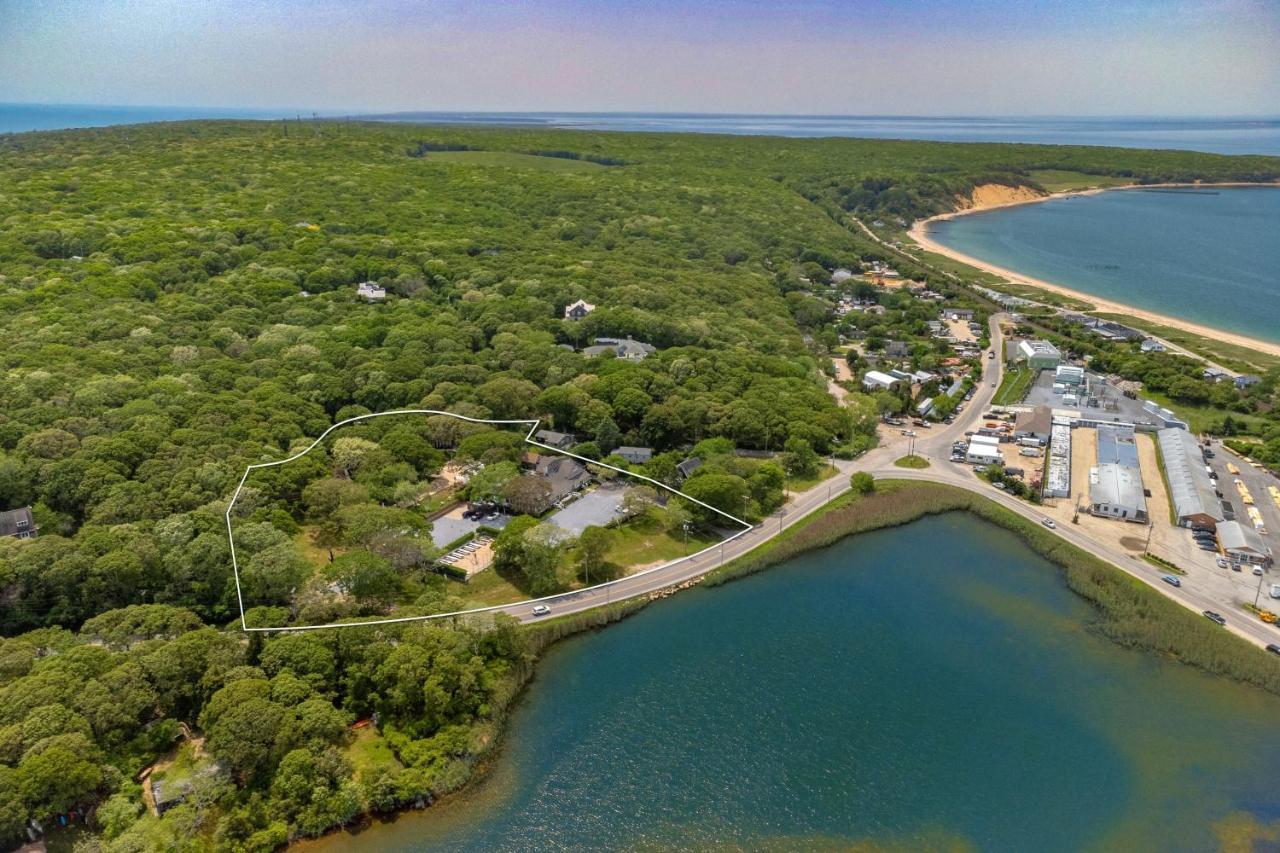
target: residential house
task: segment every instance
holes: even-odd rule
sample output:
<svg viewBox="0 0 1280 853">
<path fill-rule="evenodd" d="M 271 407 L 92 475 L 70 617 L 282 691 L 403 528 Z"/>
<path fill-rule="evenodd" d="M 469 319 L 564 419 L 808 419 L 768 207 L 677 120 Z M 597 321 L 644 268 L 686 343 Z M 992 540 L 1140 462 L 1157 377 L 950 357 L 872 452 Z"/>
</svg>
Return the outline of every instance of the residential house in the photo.
<svg viewBox="0 0 1280 853">
<path fill-rule="evenodd" d="M 578 298 L 578 300 L 564 308 L 564 319 L 573 321 L 577 321 L 583 319 L 590 313 L 595 310 L 596 306 Z"/>
<path fill-rule="evenodd" d="M 372 281 L 367 281 L 358 284 L 356 290 L 357 297 L 371 303 L 384 301 L 386 297 L 386 290 Z"/>
<path fill-rule="evenodd" d="M 1146 338 L 1140 345 L 1140 350 L 1145 353 L 1159 352 L 1163 352 L 1167 349 L 1163 344 L 1156 340 L 1151 338 Z"/>
<path fill-rule="evenodd" d="M 1255 375 L 1243 374 L 1234 378 L 1233 383 L 1237 389 L 1244 390 L 1261 382 L 1261 378 Z"/>
<path fill-rule="evenodd" d="M 19 539 L 35 539 L 39 528 L 35 521 L 30 507 L 23 507 L 18 509 L 0 512 L 0 537 L 11 537 Z"/>
<path fill-rule="evenodd" d="M 545 445 L 559 449 L 566 450 L 570 448 L 577 443 L 574 435 L 543 429 L 545 430 L 538 430 L 534 435 L 534 439 L 538 442 Z"/>
<path fill-rule="evenodd" d="M 974 314 L 974 309 L 966 308 L 945 308 L 942 313 L 943 320 L 944 319 L 969 321 L 973 320 Z"/>
<path fill-rule="evenodd" d="M 541 458 L 535 470 L 535 475 L 547 481 L 551 488 L 548 497 L 549 503 L 553 503 L 586 486 L 590 479 L 590 475 L 585 466 L 577 460 L 566 457 L 552 456 Z"/>
<path fill-rule="evenodd" d="M 685 480 L 703 464 L 703 460 L 697 457 L 690 457 L 677 464 L 676 469 L 681 480 Z"/>
<path fill-rule="evenodd" d="M 652 458 L 653 452 L 651 448 L 643 447 L 623 446 L 615 449 L 613 453 L 621 457 L 629 463 L 638 465 L 646 463 Z"/>
<path fill-rule="evenodd" d="M 910 356 L 910 343 L 903 341 L 887 341 L 885 348 L 885 355 L 892 358 L 906 358 Z"/>
<path fill-rule="evenodd" d="M 1202 378 L 1206 381 L 1216 383 L 1224 380 L 1230 378 L 1230 374 L 1226 371 L 1216 367 L 1205 367 L 1202 372 Z"/>
<path fill-rule="evenodd" d="M 583 353 L 588 357 L 599 357 L 611 352 L 618 358 L 634 361 L 638 361 L 657 351 L 655 346 L 628 338 L 624 339 L 608 338 L 597 338 L 594 345 L 584 348 Z"/>
</svg>

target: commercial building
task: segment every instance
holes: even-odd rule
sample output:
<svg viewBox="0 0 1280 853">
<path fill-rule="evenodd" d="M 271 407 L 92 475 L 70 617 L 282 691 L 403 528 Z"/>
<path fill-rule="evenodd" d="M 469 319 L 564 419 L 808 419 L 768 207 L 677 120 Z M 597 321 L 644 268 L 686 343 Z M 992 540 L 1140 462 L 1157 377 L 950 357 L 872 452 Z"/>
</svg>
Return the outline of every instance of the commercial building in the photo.
<svg viewBox="0 0 1280 853">
<path fill-rule="evenodd" d="M 882 389 L 887 390 L 891 390 L 897 386 L 900 380 L 889 374 L 875 370 L 871 370 L 865 374 L 862 381 L 863 387 L 869 390 Z"/>
<path fill-rule="evenodd" d="M 1079 386 L 1083 384 L 1085 379 L 1085 371 L 1083 367 L 1071 365 L 1057 365 L 1055 372 L 1055 383 L 1058 383 L 1069 386 Z"/>
<path fill-rule="evenodd" d="M 1194 437 L 1184 429 L 1166 427 L 1157 433 L 1159 448 L 1177 521 L 1181 527 L 1213 528 L 1224 521 L 1223 510 L 1215 489 L 1205 469 L 1202 453 Z"/>
<path fill-rule="evenodd" d="M 1055 369 L 1061 361 L 1061 352 L 1049 342 L 1038 340 L 1024 340 L 1019 342 L 1017 349 L 1019 360 L 1023 360 L 1033 369 Z"/>
<path fill-rule="evenodd" d="M 998 445 L 998 439 L 991 444 L 981 440 L 990 437 L 974 435 L 970 440 L 966 454 L 966 461 L 972 464 L 981 465 L 1002 464 L 1003 460 Z"/>
<path fill-rule="evenodd" d="M 1069 497 L 1071 487 L 1071 427 L 1069 419 L 1055 418 L 1051 429 L 1048 466 L 1043 495 L 1047 497 Z"/>
<path fill-rule="evenodd" d="M 1148 520 L 1134 431 L 1132 427 L 1100 425 L 1097 429 L 1097 465 L 1090 470 L 1089 511 L 1094 515 L 1115 518 L 1145 524 Z"/>
<path fill-rule="evenodd" d="M 1271 549 L 1267 547 L 1261 535 L 1253 529 L 1236 521 L 1224 521 L 1217 525 L 1217 533 L 1219 544 L 1224 554 L 1234 562 L 1249 563 L 1266 567 L 1271 565 L 1273 560 Z"/>
</svg>

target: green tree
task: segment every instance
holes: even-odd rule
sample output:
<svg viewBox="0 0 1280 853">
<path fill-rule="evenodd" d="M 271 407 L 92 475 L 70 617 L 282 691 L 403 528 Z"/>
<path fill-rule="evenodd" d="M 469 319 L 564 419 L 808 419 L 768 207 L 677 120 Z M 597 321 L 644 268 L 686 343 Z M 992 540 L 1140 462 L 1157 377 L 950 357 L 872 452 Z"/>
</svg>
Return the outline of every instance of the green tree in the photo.
<svg viewBox="0 0 1280 853">
<path fill-rule="evenodd" d="M 851 489 L 855 494 L 866 495 L 873 493 L 876 489 L 876 484 L 874 476 L 868 472 L 858 471 L 852 474 L 850 480 Z"/>
<path fill-rule="evenodd" d="M 611 534 L 606 529 L 590 524 L 582 532 L 577 541 L 579 570 L 585 582 L 590 584 L 592 576 L 599 580 L 604 580 L 605 558 L 611 543 Z"/>
</svg>

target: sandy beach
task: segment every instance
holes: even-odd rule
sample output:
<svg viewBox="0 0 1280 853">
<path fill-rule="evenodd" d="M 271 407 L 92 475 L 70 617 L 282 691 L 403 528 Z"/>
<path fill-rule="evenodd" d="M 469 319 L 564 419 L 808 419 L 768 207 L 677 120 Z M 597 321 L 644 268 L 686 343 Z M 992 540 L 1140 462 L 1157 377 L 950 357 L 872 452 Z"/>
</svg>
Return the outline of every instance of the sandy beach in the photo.
<svg viewBox="0 0 1280 853">
<path fill-rule="evenodd" d="M 1000 208 L 1037 203 L 1061 197 L 1090 195 L 1105 192 L 1140 189 L 1207 186 L 1195 184 L 1149 184 L 1067 191 L 1030 197 L 1025 193 L 1011 191 L 1006 194 L 975 191 L 974 205 L 965 209 L 917 221 L 911 227 L 909 235 L 921 248 L 947 257 L 1004 278 L 1014 283 L 1035 287 L 1093 304 L 1096 311 L 1122 314 L 1256 350 L 1280 357 L 1280 343 L 1264 341 L 1136 307 L 1019 273 L 954 250 L 933 240 L 927 232 L 931 223 Z M 1268 184 L 1221 183 L 1212 186 L 1263 186 Z"/>
</svg>

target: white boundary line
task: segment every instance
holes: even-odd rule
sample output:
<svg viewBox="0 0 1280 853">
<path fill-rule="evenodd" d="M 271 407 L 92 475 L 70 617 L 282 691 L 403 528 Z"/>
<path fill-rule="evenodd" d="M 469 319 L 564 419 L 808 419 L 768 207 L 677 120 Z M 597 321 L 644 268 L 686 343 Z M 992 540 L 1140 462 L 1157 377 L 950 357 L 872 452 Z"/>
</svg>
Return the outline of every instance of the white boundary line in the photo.
<svg viewBox="0 0 1280 853">
<path fill-rule="evenodd" d="M 752 524 L 651 478 L 539 442 L 532 439 L 540 424 L 540 419 L 501 420 L 473 418 L 449 412 L 419 409 L 403 409 L 359 415 L 333 424 L 304 449 L 282 460 L 248 465 L 235 490 L 225 512 L 225 519 L 242 630 L 246 632 L 281 632 L 319 630 L 333 628 L 352 628 L 421 621 L 500 611 L 529 604 L 573 598 L 594 590 L 602 589 L 667 568 L 678 563 L 694 559 L 743 535 L 753 528 Z M 530 428 L 523 439 L 528 444 L 651 483 L 684 499 L 699 505 L 743 526 L 742 530 L 696 553 L 614 580 L 577 590 L 505 604 L 436 614 L 365 621 L 299 626 L 247 627 L 232 526 L 232 512 L 250 474 L 254 470 L 280 466 L 295 461 L 319 446 L 330 433 L 348 424 L 393 415 L 441 415 L 472 423 L 495 425 L 529 424 Z"/>
</svg>

